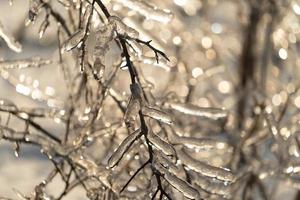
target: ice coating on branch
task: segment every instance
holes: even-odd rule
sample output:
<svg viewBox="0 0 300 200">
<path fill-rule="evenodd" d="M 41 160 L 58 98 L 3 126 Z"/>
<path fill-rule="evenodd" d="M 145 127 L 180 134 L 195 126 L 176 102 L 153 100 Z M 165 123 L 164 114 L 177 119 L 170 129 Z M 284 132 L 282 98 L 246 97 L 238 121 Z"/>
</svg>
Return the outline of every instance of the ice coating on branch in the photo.
<svg viewBox="0 0 300 200">
<path fill-rule="evenodd" d="M 265 111 L 264 114 L 265 120 L 266 118 L 267 125 L 269 129 L 269 130 L 275 139 L 281 142 L 283 142 L 284 139 L 283 138 L 279 131 L 278 126 L 278 124 L 274 118 L 274 117 L 273 113 L 269 113 Z"/>
<path fill-rule="evenodd" d="M 89 4 L 86 8 L 85 13 L 84 11 L 82 22 L 84 30 L 85 29 L 86 29 L 87 26 L 89 21 L 89 18 L 92 13 L 92 6 L 90 5 Z"/>
<path fill-rule="evenodd" d="M 183 135 L 182 131 L 177 128 L 173 128 L 175 129 L 175 133 L 173 134 L 169 134 L 169 140 L 174 144 L 181 144 L 185 146 L 190 148 L 194 148 L 206 150 L 215 149 L 223 149 L 228 151 L 232 151 L 232 146 L 231 146 L 227 143 L 223 141 L 221 141 L 211 138 L 201 138 L 189 137 L 183 136 Z"/>
<path fill-rule="evenodd" d="M 46 191 L 45 185 L 43 182 L 41 183 L 35 187 L 34 191 L 31 195 L 30 199 L 34 199 L 47 200 L 54 200 L 54 197 L 50 195 L 48 195 Z"/>
<path fill-rule="evenodd" d="M 163 176 L 170 184 L 171 185 L 185 196 L 185 197 L 196 200 L 201 200 L 199 192 L 188 183 L 185 181 L 179 178 L 175 175 L 166 169 L 159 163 L 156 161 L 153 162 L 153 167 L 160 172 Z"/>
<path fill-rule="evenodd" d="M 101 62 L 100 58 L 96 58 L 96 59 L 93 66 L 93 73 L 96 79 L 98 80 L 102 79 L 104 72 L 105 67 L 103 63 Z"/>
<path fill-rule="evenodd" d="M 179 173 L 180 169 L 176 164 L 171 161 L 168 156 L 164 155 L 162 152 L 158 151 L 155 154 L 155 156 L 158 162 L 172 173 L 176 174 Z"/>
<path fill-rule="evenodd" d="M 3 111 L 13 112 L 17 111 L 17 107 L 12 101 L 5 99 L 0 99 L 0 110 Z"/>
<path fill-rule="evenodd" d="M 45 19 L 42 23 L 39 30 L 39 38 L 42 38 L 46 30 L 50 23 L 49 23 L 48 19 Z"/>
<path fill-rule="evenodd" d="M 199 192 L 188 183 L 185 181 L 180 179 L 176 176 L 173 174 L 166 172 L 168 173 L 164 174 L 164 178 L 175 188 L 179 191 L 186 197 L 192 199 L 199 200 L 201 199 L 200 196 Z"/>
<path fill-rule="evenodd" d="M 140 106 L 141 107 L 139 99 L 136 98 L 132 96 L 129 102 L 125 113 L 124 120 L 128 127 L 134 127 L 135 122 L 138 114 L 140 110 Z"/>
<path fill-rule="evenodd" d="M 69 1 L 67 0 L 56 0 L 65 7 L 68 8 L 71 6 Z"/>
<path fill-rule="evenodd" d="M 147 137 L 148 135 L 148 138 L 151 143 L 165 154 L 167 155 L 171 155 L 175 156 L 176 154 L 174 148 L 167 142 L 157 135 L 156 135 L 151 131 L 149 131 Z"/>
<path fill-rule="evenodd" d="M 110 23 L 108 24 L 103 26 L 98 29 L 95 33 L 95 45 L 93 50 L 94 64 L 93 69 L 97 79 L 100 79 L 102 76 L 104 72 L 105 62 L 105 56 L 106 54 L 109 50 L 109 41 L 110 43 L 113 39 L 113 32 L 116 26 Z"/>
<path fill-rule="evenodd" d="M 25 138 L 25 134 L 22 132 L 16 132 L 12 129 L 7 127 L 0 126 L 0 138 L 15 140 L 23 140 Z"/>
<path fill-rule="evenodd" d="M 189 104 L 189 105 L 181 103 L 169 102 L 167 105 L 172 109 L 185 114 L 190 115 L 207 118 L 210 119 L 216 120 L 223 119 L 227 118 L 228 112 L 225 110 L 218 108 L 213 108 L 199 107 L 195 105 Z"/>
<path fill-rule="evenodd" d="M 139 34 L 136 30 L 126 25 L 119 17 L 115 16 L 110 16 L 108 20 L 109 20 L 109 23 L 115 25 L 116 30 L 118 33 L 119 34 L 130 37 L 131 38 L 138 38 Z"/>
<path fill-rule="evenodd" d="M 141 132 L 140 129 L 138 129 L 136 130 L 124 139 L 115 151 L 110 158 L 108 162 L 108 166 L 112 168 L 113 167 L 120 161 L 125 153 L 130 147 L 134 142 L 137 139 L 141 136 Z"/>
<path fill-rule="evenodd" d="M 288 149 L 289 149 L 289 154 L 295 156 L 295 157 L 299 157 L 300 153 L 300 150 L 299 141 L 296 136 L 292 136 L 294 137 L 291 137 Z"/>
<path fill-rule="evenodd" d="M 51 118 L 55 120 L 56 119 L 64 120 L 65 116 L 65 111 L 60 109 L 46 108 L 17 108 L 17 107 L 12 101 L 4 99 L 0 99 L 0 111 L 10 112 L 11 113 L 15 113 L 22 118 L 28 118 L 28 116 L 39 117 L 47 117 Z"/>
<path fill-rule="evenodd" d="M 126 112 L 124 116 L 124 119 L 127 126 L 128 127 L 134 128 L 135 122 L 136 120 L 142 105 L 141 89 L 139 85 L 140 84 L 134 83 L 130 85 L 131 95 L 131 97 L 127 106 Z"/>
<path fill-rule="evenodd" d="M 163 23 L 168 23 L 173 18 L 173 14 L 169 11 L 160 9 L 155 6 L 151 5 L 146 1 L 138 0 L 115 0 L 120 3 L 125 7 L 129 7 L 128 8 L 135 11 L 144 16 L 148 19 L 154 20 Z"/>
<path fill-rule="evenodd" d="M 103 128 L 103 127 L 99 129 L 95 129 L 95 133 L 94 131 L 93 135 L 89 135 L 89 137 L 94 138 L 109 134 L 111 134 L 115 133 L 115 131 L 121 127 L 121 124 L 117 123 L 113 123 L 115 124 L 111 124 L 110 126 L 106 127 Z"/>
<path fill-rule="evenodd" d="M 194 182 L 202 189 L 209 192 L 209 193 L 219 195 L 229 199 L 231 199 L 232 189 L 233 184 L 226 185 L 221 182 L 216 182 L 210 179 L 205 179 L 207 178 L 197 175 L 196 174 L 196 178 L 192 181 Z"/>
<path fill-rule="evenodd" d="M 144 115 L 157 120 L 164 123 L 169 124 L 173 124 L 172 118 L 168 114 L 163 111 L 159 110 L 159 109 L 146 106 L 145 105 L 142 109 L 142 111 L 143 115 Z"/>
<path fill-rule="evenodd" d="M 131 92 L 133 97 L 141 100 L 142 99 L 141 94 L 142 90 L 139 84 L 135 83 L 134 83 L 130 85 L 130 90 Z"/>
<path fill-rule="evenodd" d="M 123 95 L 118 91 L 113 88 L 109 88 L 109 91 L 110 95 L 111 95 L 119 101 L 122 102 L 120 101 L 124 101 L 124 95 Z"/>
<path fill-rule="evenodd" d="M 69 51 L 76 47 L 77 47 L 84 37 L 85 33 L 85 30 L 81 29 L 80 29 L 72 35 L 66 42 L 64 46 L 65 51 Z"/>
<path fill-rule="evenodd" d="M 108 43 L 113 40 L 113 32 L 115 29 L 115 25 L 110 23 L 99 28 L 95 33 L 95 43 L 94 52 L 94 56 L 97 57 L 105 56 L 109 49 L 109 47 Z"/>
<path fill-rule="evenodd" d="M 212 138 L 200 138 L 184 136 L 185 134 L 181 129 L 175 126 L 172 127 L 173 131 L 168 131 L 168 137 L 169 141 L 173 144 L 181 144 L 189 148 L 196 148 L 200 150 L 203 149 L 203 150 L 218 149 L 223 149 L 228 151 L 232 151 L 232 146 L 225 141 L 220 140 Z"/>
<path fill-rule="evenodd" d="M 62 146 L 58 143 L 51 140 L 50 140 L 44 136 L 32 134 L 29 134 L 29 132 L 18 132 L 10 128 L 6 127 L 0 126 L 0 136 L 8 140 L 15 141 L 27 141 L 25 142 L 36 144 L 40 146 L 41 148 L 42 153 L 46 154 L 49 158 L 50 159 L 51 159 L 57 154 L 63 156 L 67 156 L 70 152 L 70 148 L 66 146 L 64 147 Z"/>
<path fill-rule="evenodd" d="M 13 145 L 13 147 L 14 153 L 16 157 L 19 157 L 20 151 L 20 146 L 19 142 L 15 142 Z"/>
<path fill-rule="evenodd" d="M 78 155 L 72 155 L 71 158 L 76 164 L 82 167 L 86 170 L 88 175 L 91 176 L 97 177 L 106 187 L 111 188 L 110 177 L 110 171 L 103 166 L 95 163 L 93 160 L 82 155 Z"/>
<path fill-rule="evenodd" d="M 39 57 L 32 57 L 32 58 L 16 60 L 14 60 L 0 61 L 0 69 L 19 69 L 31 67 L 39 67 L 42 65 L 46 65 L 51 63 L 51 60 L 43 59 Z"/>
<path fill-rule="evenodd" d="M 64 120 L 65 120 L 66 115 L 66 111 L 62 109 L 48 108 L 32 108 L 34 109 L 28 108 L 23 108 L 18 110 L 20 110 L 20 112 L 24 112 L 28 113 L 33 116 L 38 117 L 45 117 L 54 118 L 52 119 L 58 118 Z"/>
<path fill-rule="evenodd" d="M 145 64 L 147 64 L 155 66 L 163 69 L 168 72 L 171 70 L 171 66 L 168 63 L 166 59 L 159 59 L 159 61 L 158 63 L 155 57 L 150 57 L 141 55 L 140 57 L 139 55 L 139 60 L 140 60 Z"/>
<path fill-rule="evenodd" d="M 279 126 L 278 123 L 275 118 L 273 113 L 266 110 L 263 112 L 266 122 L 267 126 L 270 132 L 276 141 L 278 143 L 279 147 L 277 150 L 281 155 L 283 157 L 287 158 L 288 156 L 288 152 L 285 151 L 289 148 L 288 147 L 287 144 L 285 140 L 282 135 L 281 136 L 280 129 L 277 127 Z"/>
<path fill-rule="evenodd" d="M 9 33 L 6 31 L 3 25 L 0 20 L 0 36 L 6 43 L 9 48 L 14 51 L 18 53 L 20 53 L 22 51 L 22 47 L 20 43 L 16 41 L 14 37 Z"/>
<path fill-rule="evenodd" d="M 41 3 L 41 1 L 39 0 L 30 0 L 29 7 L 29 11 L 28 16 L 30 21 L 34 21 L 36 17 L 36 16 L 38 13 Z"/>
<path fill-rule="evenodd" d="M 196 160 L 190 156 L 185 152 L 182 150 L 178 151 L 177 152 L 178 158 L 189 168 L 197 172 L 202 174 L 202 175 L 218 179 L 224 181 L 230 182 L 234 182 L 236 179 L 235 175 L 230 171 L 222 168 L 211 166 L 203 162 Z"/>
<path fill-rule="evenodd" d="M 66 156 L 70 153 L 71 149 L 67 146 L 62 146 L 56 142 L 54 142 L 43 136 L 31 134 L 26 134 L 25 136 L 25 140 L 28 142 L 30 142 L 38 144 L 42 147 L 42 152 L 44 153 L 51 159 L 57 154 L 62 156 Z"/>
</svg>

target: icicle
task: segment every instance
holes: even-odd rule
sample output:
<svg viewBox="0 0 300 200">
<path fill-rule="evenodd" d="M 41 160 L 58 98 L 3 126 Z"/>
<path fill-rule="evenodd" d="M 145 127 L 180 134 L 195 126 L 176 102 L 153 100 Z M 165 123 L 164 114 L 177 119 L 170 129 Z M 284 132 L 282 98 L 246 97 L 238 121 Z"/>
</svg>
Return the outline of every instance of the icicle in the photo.
<svg viewBox="0 0 300 200">
<path fill-rule="evenodd" d="M 53 61 L 49 60 L 43 59 L 39 57 L 33 57 L 33 58 L 17 60 L 5 61 L 0 61 L 0 69 L 20 69 L 30 67 L 40 67 L 42 65 L 47 65 L 51 63 Z"/>
<path fill-rule="evenodd" d="M 210 119 L 217 120 L 227 118 L 228 112 L 225 110 L 217 108 L 212 108 L 200 107 L 193 105 L 189 105 L 181 103 L 169 102 L 167 105 L 171 108 L 177 111 L 185 114 L 190 115 L 207 118 Z"/>
<path fill-rule="evenodd" d="M 113 39 L 113 31 L 115 30 L 116 26 L 114 23 L 110 23 L 108 24 L 107 24 L 101 27 L 95 32 L 96 36 L 96 45 L 99 46 L 103 46 Z"/>
<path fill-rule="evenodd" d="M 113 32 L 115 29 L 115 25 L 113 24 L 108 24 L 104 26 L 103 26 L 95 32 L 95 44 L 93 54 L 95 60 L 98 58 L 104 65 L 105 61 L 105 56 L 106 54 L 109 50 L 109 41 L 110 43 L 113 39 Z"/>
<path fill-rule="evenodd" d="M 174 148 L 168 143 L 158 136 L 156 135 L 151 131 L 149 131 L 147 137 L 148 135 L 148 138 L 152 144 L 164 153 L 164 154 L 169 155 L 175 156 L 176 154 Z"/>
<path fill-rule="evenodd" d="M 0 37 L 3 38 L 6 43 L 10 49 L 18 53 L 20 53 L 22 51 L 22 47 L 20 43 L 15 40 L 12 35 L 7 32 L 1 22 L 0 23 Z"/>
<path fill-rule="evenodd" d="M 108 166 L 112 168 L 113 167 L 120 161 L 125 153 L 130 147 L 134 142 L 136 140 L 141 136 L 141 132 L 140 129 L 138 129 L 125 138 L 115 151 L 110 158 L 108 162 Z"/>
<path fill-rule="evenodd" d="M 20 144 L 17 142 L 15 142 L 13 147 L 15 156 L 18 157 L 19 157 L 20 148 Z"/>
<path fill-rule="evenodd" d="M 189 168 L 206 176 L 219 179 L 220 180 L 230 182 L 234 182 L 236 179 L 236 177 L 228 170 L 222 168 L 211 166 L 203 162 L 198 161 L 191 157 L 186 153 L 182 150 L 181 150 L 177 152 L 178 158 Z"/>
<path fill-rule="evenodd" d="M 105 56 L 107 52 L 108 52 L 110 48 L 109 47 L 108 42 L 106 43 L 102 43 L 98 40 L 97 40 L 98 42 L 96 44 L 94 48 L 94 52 L 93 52 L 95 60 L 97 59 L 101 59 L 99 60 L 103 63 L 105 63 Z"/>
<path fill-rule="evenodd" d="M 186 197 L 192 199 L 199 200 L 201 199 L 200 196 L 199 192 L 188 183 L 183 180 L 180 179 L 176 176 L 170 173 L 166 173 L 164 176 L 165 179 L 175 188 L 179 191 Z"/>
<path fill-rule="evenodd" d="M 46 30 L 50 23 L 49 23 L 48 19 L 45 19 L 42 23 L 39 30 L 39 38 L 41 39 L 43 36 Z"/>
<path fill-rule="evenodd" d="M 105 69 L 104 63 L 103 65 L 100 59 L 101 58 L 96 58 L 96 59 L 93 66 L 93 71 L 94 75 L 97 80 L 101 80 L 103 76 L 104 72 L 104 67 Z"/>
<path fill-rule="evenodd" d="M 16 112 L 18 110 L 17 107 L 12 101 L 4 99 L 0 99 L 0 110 L 10 112 Z"/>
<path fill-rule="evenodd" d="M 66 42 L 64 46 L 64 50 L 67 51 L 69 51 L 78 46 L 79 44 L 82 40 L 85 34 L 85 30 L 81 29 L 80 29 L 72 35 Z"/>
<path fill-rule="evenodd" d="M 116 0 L 120 3 L 125 7 L 129 7 L 128 8 L 133 10 L 144 16 L 148 19 L 154 20 L 163 23 L 167 23 L 173 18 L 173 14 L 170 11 L 162 10 L 156 7 L 151 5 L 145 1 L 137 0 Z"/>
<path fill-rule="evenodd" d="M 157 120 L 167 124 L 173 124 L 173 122 L 170 116 L 166 113 L 162 111 L 155 108 L 147 107 L 149 106 L 144 106 L 142 109 L 142 113 L 146 116 L 150 117 Z"/>
<path fill-rule="evenodd" d="M 110 16 L 109 19 L 109 23 L 113 23 L 116 24 L 116 30 L 119 34 L 130 37 L 131 38 L 138 38 L 139 34 L 136 30 L 126 25 L 119 17 L 115 16 Z"/>
</svg>

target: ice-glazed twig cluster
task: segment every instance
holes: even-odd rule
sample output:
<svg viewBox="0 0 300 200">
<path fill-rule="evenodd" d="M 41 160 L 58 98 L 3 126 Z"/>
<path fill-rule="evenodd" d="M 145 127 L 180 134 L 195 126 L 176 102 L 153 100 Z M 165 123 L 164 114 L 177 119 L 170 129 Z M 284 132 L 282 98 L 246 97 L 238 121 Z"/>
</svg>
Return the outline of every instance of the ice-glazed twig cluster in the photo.
<svg viewBox="0 0 300 200">
<path fill-rule="evenodd" d="M 28 194 L 16 191 L 21 199 L 66 199 L 69 193 L 79 187 L 84 189 L 88 199 L 177 199 L 243 199 L 275 199 L 277 189 L 284 184 L 291 185 L 296 192 L 299 188 L 299 113 L 300 104 L 298 68 L 297 47 L 299 28 L 300 3 L 295 1 L 255 0 L 223 3 L 215 1 L 176 0 L 172 1 L 120 0 L 30 0 L 26 26 L 39 26 L 37 39 L 44 40 L 51 36 L 55 43 L 55 58 L 29 57 L 20 59 L 0 58 L 0 76 L 21 94 L 44 106 L 23 107 L 9 98 L 0 98 L 0 138 L 11 143 L 18 158 L 24 144 L 38 146 L 54 169 Z M 19 77 L 13 72 L 31 70 L 41 71 L 50 66 L 57 66 L 66 86 L 56 85 L 64 89 L 65 97 L 60 98 L 52 87 L 43 88 L 37 80 L 32 80 L 23 74 Z M 8 48 L 15 52 L 22 52 L 22 46 L 0 21 L 0 36 Z M 226 15 L 223 23 L 213 21 L 219 15 L 208 14 L 220 8 L 230 10 L 238 16 L 234 24 L 226 23 Z M 63 182 L 65 188 L 55 193 L 48 192 L 47 187 L 58 175 Z M 54 122 L 51 128 L 46 128 L 42 120 Z M 299 191 L 286 199 L 300 198 Z M 1 194 L 0 199 L 10 199 Z M 21 129 L 14 124 L 22 125 Z"/>
</svg>

